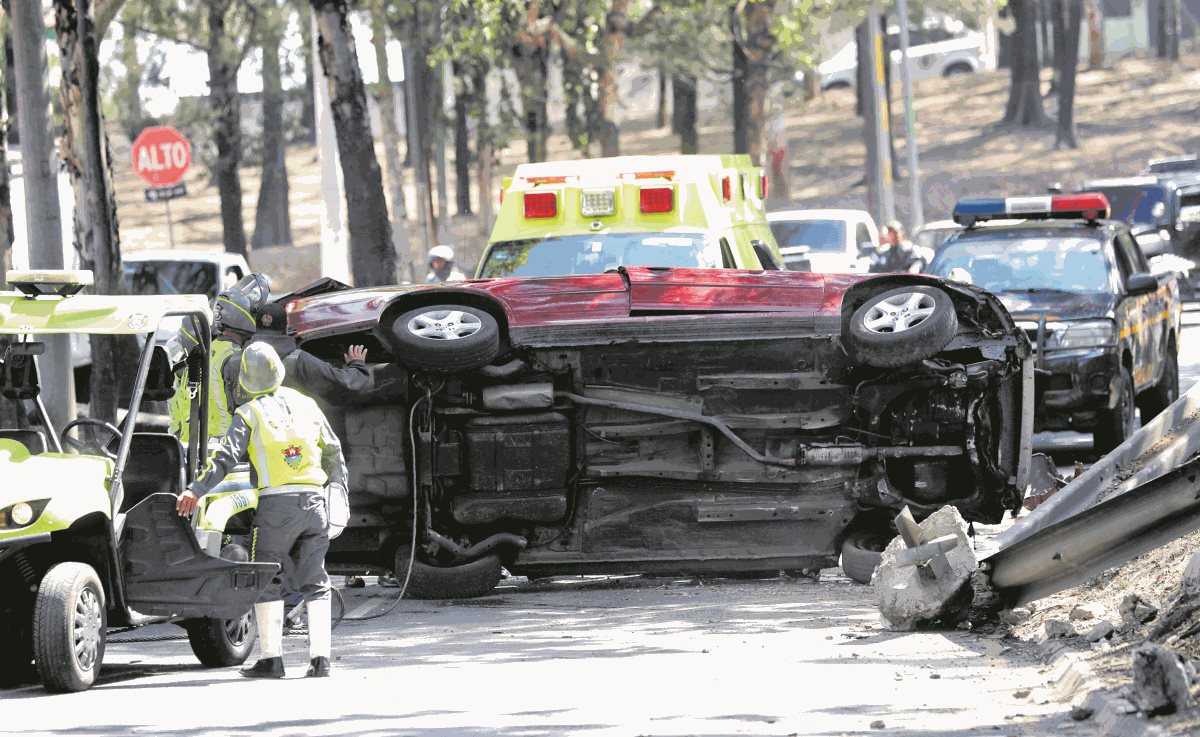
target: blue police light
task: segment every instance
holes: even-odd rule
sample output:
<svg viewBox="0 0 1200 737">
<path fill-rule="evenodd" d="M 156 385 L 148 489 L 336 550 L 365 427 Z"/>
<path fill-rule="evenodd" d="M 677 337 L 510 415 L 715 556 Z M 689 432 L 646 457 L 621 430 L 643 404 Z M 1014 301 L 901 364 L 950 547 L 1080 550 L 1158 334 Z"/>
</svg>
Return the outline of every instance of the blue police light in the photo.
<svg viewBox="0 0 1200 737">
<path fill-rule="evenodd" d="M 955 206 L 952 217 L 955 222 L 965 227 L 995 219 L 1081 219 L 1091 222 L 1109 217 L 1109 204 L 1103 193 L 1084 193 L 1082 194 L 1000 198 L 969 198 L 961 200 Z"/>
</svg>

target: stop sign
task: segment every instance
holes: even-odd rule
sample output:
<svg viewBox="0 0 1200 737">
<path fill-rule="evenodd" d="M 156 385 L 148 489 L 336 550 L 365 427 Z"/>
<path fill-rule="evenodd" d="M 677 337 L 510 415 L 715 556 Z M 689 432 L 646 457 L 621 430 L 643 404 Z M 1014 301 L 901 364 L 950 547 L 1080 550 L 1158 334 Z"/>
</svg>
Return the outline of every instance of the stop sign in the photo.
<svg viewBox="0 0 1200 737">
<path fill-rule="evenodd" d="M 175 184 L 181 181 L 192 162 L 191 146 L 186 137 L 172 127 L 157 126 L 144 129 L 137 137 L 132 146 L 133 167 L 136 174 L 153 187 L 161 187 Z"/>
</svg>

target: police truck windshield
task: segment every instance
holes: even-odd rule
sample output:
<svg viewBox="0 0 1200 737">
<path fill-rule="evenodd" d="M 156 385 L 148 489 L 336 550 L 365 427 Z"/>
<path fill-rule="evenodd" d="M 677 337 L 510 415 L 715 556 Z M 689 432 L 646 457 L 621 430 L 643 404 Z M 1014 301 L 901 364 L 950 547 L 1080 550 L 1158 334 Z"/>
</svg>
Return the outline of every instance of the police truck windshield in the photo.
<svg viewBox="0 0 1200 737">
<path fill-rule="evenodd" d="M 1109 281 L 1108 269 L 1100 242 L 1093 238 L 1062 237 L 1042 238 L 1022 236 L 1007 238 L 966 238 L 946 243 L 925 272 L 940 276 L 950 276 L 954 269 L 963 269 L 969 274 L 971 283 L 993 292 L 1034 292 L 1045 291 L 1091 293 L 1107 291 Z"/>
<path fill-rule="evenodd" d="M 539 277 L 605 273 L 623 266 L 652 266 L 694 268 L 712 268 L 733 267 L 724 262 L 720 246 L 709 237 L 700 233 L 658 233 L 621 233 L 570 235 L 499 242 L 492 247 L 481 269 L 480 277 Z"/>
<path fill-rule="evenodd" d="M 770 222 L 770 227 L 780 248 L 807 247 L 813 252 L 841 252 L 845 247 L 845 222 L 837 220 L 779 220 Z"/>
</svg>

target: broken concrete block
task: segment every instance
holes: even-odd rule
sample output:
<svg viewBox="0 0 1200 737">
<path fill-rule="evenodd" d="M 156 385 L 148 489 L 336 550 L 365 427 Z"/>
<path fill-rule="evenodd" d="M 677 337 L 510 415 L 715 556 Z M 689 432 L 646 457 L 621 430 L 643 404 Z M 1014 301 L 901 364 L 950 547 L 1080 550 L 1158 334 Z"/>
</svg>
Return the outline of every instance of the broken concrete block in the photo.
<svg viewBox="0 0 1200 737">
<path fill-rule="evenodd" d="M 1101 620 L 1091 627 L 1091 629 L 1086 633 L 1085 638 L 1090 642 L 1096 642 L 1106 639 L 1111 638 L 1115 631 L 1114 625 L 1110 622 L 1106 620 Z"/>
<path fill-rule="evenodd" d="M 1018 607 L 1014 609 L 1002 611 L 999 615 L 1001 622 L 1010 626 L 1017 626 L 1029 620 L 1032 615 L 1032 611 L 1025 607 Z"/>
<path fill-rule="evenodd" d="M 1151 621 L 1157 616 L 1158 608 L 1137 594 L 1128 594 L 1122 601 L 1119 608 L 1123 624 L 1130 626 L 1137 626 Z"/>
<path fill-rule="evenodd" d="M 952 534 L 957 540 L 957 546 L 944 554 L 950 566 L 947 575 L 939 578 L 921 566 L 897 566 L 897 553 L 908 548 L 899 536 L 886 547 L 872 581 L 877 606 L 885 623 L 892 629 L 907 630 L 938 624 L 953 624 L 967 614 L 973 594 L 970 584 L 971 575 L 977 569 L 977 559 L 967 535 L 967 524 L 953 506 L 943 506 L 919 525 L 927 541 Z"/>
<path fill-rule="evenodd" d="M 1058 619 L 1050 619 L 1044 622 L 1044 634 L 1047 639 L 1063 639 L 1075 637 L 1079 634 L 1075 627 L 1067 621 Z"/>
<path fill-rule="evenodd" d="M 1182 657 L 1176 652 L 1159 645 L 1145 644 L 1136 649 L 1133 656 L 1134 700 L 1139 709 L 1148 715 L 1171 714 L 1191 707 L 1190 678 Z"/>
<path fill-rule="evenodd" d="M 1103 616 L 1104 611 L 1102 606 L 1098 604 L 1093 603 L 1091 604 L 1083 604 L 1073 607 L 1069 616 L 1070 620 L 1075 621 L 1083 621 L 1095 619 Z"/>
<path fill-rule="evenodd" d="M 1182 575 L 1181 586 L 1181 593 L 1185 595 L 1191 595 L 1200 594 L 1200 551 L 1193 554 L 1187 563 Z"/>
</svg>

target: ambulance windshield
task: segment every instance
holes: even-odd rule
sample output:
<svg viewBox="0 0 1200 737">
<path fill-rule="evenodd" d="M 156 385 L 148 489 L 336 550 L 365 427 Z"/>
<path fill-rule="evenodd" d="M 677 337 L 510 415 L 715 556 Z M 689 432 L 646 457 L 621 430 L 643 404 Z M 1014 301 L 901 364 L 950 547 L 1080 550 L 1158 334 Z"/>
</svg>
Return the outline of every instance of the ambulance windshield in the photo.
<svg viewBox="0 0 1200 737">
<path fill-rule="evenodd" d="M 714 239 L 704 233 L 615 233 L 568 235 L 494 243 L 478 276 L 483 278 L 506 277 L 538 277 L 604 273 L 622 266 L 652 266 L 698 268 L 714 268 L 731 267 L 722 256 L 722 249 Z"/>
</svg>

